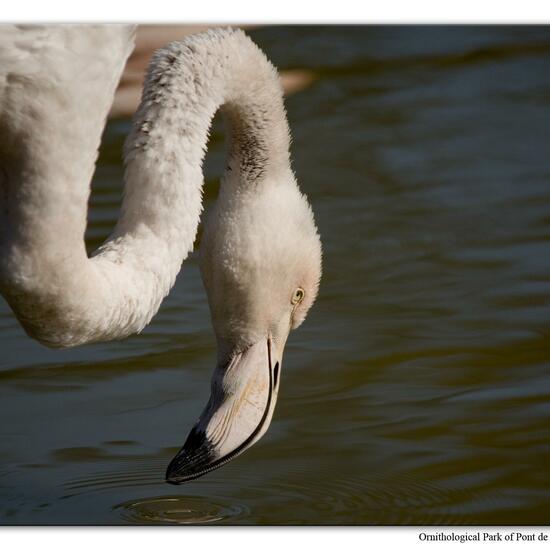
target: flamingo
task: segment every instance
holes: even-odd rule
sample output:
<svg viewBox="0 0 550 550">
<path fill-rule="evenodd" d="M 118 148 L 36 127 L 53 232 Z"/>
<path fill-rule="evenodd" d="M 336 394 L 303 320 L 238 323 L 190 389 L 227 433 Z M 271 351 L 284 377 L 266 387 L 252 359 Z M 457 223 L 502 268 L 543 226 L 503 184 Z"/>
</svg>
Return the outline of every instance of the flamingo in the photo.
<svg viewBox="0 0 550 550">
<path fill-rule="evenodd" d="M 321 272 L 321 242 L 308 200 L 300 191 L 290 165 L 290 135 L 277 71 L 258 47 L 239 29 L 213 29 L 167 45 L 154 54 L 146 76 L 141 100 L 124 147 L 124 193 L 121 214 L 110 237 L 88 258 L 84 241 L 91 181 L 106 118 L 127 57 L 133 49 L 135 28 L 123 25 L 58 26 L 3 26 L 0 30 L 0 291 L 29 336 L 48 346 L 63 348 L 92 342 L 120 339 L 141 331 L 151 320 L 174 283 L 182 263 L 192 249 L 202 209 L 202 166 L 211 119 L 221 109 L 228 132 L 229 151 L 217 201 L 205 223 L 199 262 L 217 343 L 217 361 L 211 382 L 211 397 L 182 447 L 167 468 L 166 481 L 178 484 L 201 476 L 243 453 L 266 432 L 272 417 L 278 393 L 283 352 L 289 332 L 301 324 L 317 295 Z"/>
</svg>

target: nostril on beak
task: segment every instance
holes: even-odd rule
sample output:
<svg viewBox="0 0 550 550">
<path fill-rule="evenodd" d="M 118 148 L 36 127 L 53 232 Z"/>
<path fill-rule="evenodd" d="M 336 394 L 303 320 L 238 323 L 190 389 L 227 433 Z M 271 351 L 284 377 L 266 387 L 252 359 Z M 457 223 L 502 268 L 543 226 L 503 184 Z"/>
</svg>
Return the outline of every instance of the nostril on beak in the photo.
<svg viewBox="0 0 550 550">
<path fill-rule="evenodd" d="M 279 372 L 279 362 L 277 362 L 274 368 L 274 388 L 277 388 Z"/>
</svg>

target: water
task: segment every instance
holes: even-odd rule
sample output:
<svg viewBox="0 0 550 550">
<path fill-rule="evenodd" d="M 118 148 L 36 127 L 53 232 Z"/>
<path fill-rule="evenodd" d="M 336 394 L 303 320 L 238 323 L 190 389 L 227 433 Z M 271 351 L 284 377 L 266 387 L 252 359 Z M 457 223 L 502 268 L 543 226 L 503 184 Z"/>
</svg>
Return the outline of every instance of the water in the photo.
<svg viewBox="0 0 550 550">
<path fill-rule="evenodd" d="M 151 325 L 142 334 L 117 343 L 100 344 L 67 351 L 49 351 L 26 337 L 3 301 L 0 305 L 0 522 L 51 524 L 201 523 L 230 524 L 549 524 L 550 508 L 550 27 L 277 27 L 256 29 L 251 34 L 280 68 L 309 68 L 317 78 L 312 87 L 288 99 L 295 171 L 314 208 L 324 243 L 324 273 L 319 299 L 302 328 L 291 335 L 286 351 L 275 418 L 267 435 L 236 461 L 196 481 L 176 487 L 163 483 L 164 470 L 206 402 L 216 349 L 195 255 L 186 262 L 175 287 Z M 125 120 L 109 122 L 94 184 L 88 245 L 96 247 L 112 229 L 120 200 L 120 148 L 129 123 Z M 222 133 L 217 125 L 206 166 L 208 205 L 215 197 L 223 156 Z"/>
</svg>

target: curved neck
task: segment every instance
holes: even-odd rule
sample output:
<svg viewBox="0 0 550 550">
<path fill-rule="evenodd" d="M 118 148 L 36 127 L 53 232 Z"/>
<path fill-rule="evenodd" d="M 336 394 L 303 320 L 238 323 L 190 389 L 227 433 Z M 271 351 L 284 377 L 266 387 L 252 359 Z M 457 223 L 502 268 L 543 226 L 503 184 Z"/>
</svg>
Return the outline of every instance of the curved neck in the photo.
<svg viewBox="0 0 550 550">
<path fill-rule="evenodd" d="M 279 170 L 289 170 L 289 136 L 279 80 L 276 71 L 258 48 L 241 31 L 217 30 L 190 37 L 182 42 L 173 43 L 156 53 L 148 71 L 141 102 L 125 145 L 125 186 L 121 215 L 111 236 L 89 260 L 85 255 L 82 226 L 69 250 L 58 223 L 53 231 L 41 225 L 42 241 L 47 245 L 38 251 L 29 231 L 8 247 L 10 270 L 3 269 L 1 289 L 29 334 L 48 344 L 66 346 L 92 341 L 120 338 L 141 330 L 150 320 L 173 285 L 181 264 L 193 246 L 202 207 L 202 166 L 211 120 L 220 106 L 229 125 L 230 149 L 227 172 L 238 186 L 258 186 Z M 88 190 L 74 202 L 85 213 L 89 186 L 88 180 L 80 184 Z M 73 215 L 67 208 L 64 204 L 66 218 Z M 23 260 L 17 268 L 15 257 Z M 36 182 L 35 191 L 42 185 Z"/>
<path fill-rule="evenodd" d="M 184 257 L 192 249 L 201 210 L 202 168 L 212 118 L 220 107 L 227 125 L 230 147 L 226 172 L 231 174 L 231 180 L 245 186 L 260 183 L 277 171 L 289 168 L 289 132 L 283 102 L 282 88 L 276 71 L 263 54 L 243 32 L 231 30 L 216 30 L 189 37 L 186 41 L 172 43 L 155 54 L 145 81 L 141 104 L 134 117 L 133 127 L 125 145 L 126 185 L 122 214 L 113 237 L 143 230 L 146 225 L 156 236 L 162 236 L 168 246 L 173 247 L 174 278 Z"/>
</svg>

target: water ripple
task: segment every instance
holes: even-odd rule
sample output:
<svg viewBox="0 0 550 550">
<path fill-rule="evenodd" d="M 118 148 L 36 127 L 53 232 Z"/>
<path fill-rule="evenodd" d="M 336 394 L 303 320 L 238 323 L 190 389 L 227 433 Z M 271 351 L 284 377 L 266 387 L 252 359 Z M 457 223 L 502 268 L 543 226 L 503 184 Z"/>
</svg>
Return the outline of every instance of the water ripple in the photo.
<svg viewBox="0 0 550 550">
<path fill-rule="evenodd" d="M 128 501 L 114 506 L 113 510 L 119 514 L 123 521 L 132 524 L 173 524 L 186 525 L 209 524 L 221 522 L 238 516 L 242 517 L 249 515 L 249 509 L 241 504 L 230 503 L 222 499 L 212 500 L 208 498 L 197 496 L 175 496 L 171 495 Z"/>
</svg>

